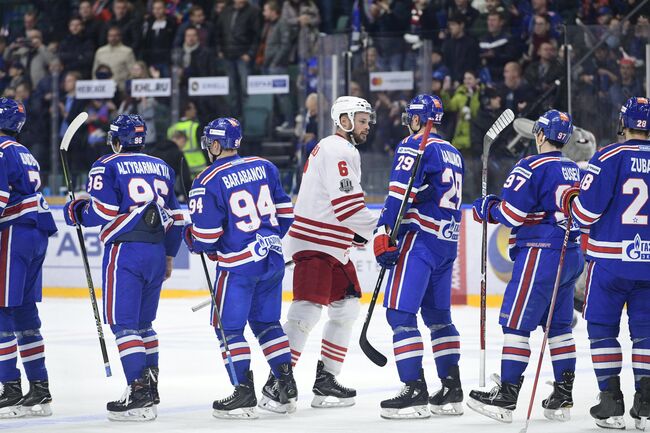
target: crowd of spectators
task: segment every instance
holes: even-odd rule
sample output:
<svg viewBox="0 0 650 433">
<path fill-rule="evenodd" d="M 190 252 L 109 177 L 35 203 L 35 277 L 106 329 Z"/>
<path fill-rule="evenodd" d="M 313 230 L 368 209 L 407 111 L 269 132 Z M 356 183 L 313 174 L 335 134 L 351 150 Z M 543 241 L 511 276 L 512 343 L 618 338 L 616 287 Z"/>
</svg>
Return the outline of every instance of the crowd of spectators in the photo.
<svg viewBox="0 0 650 433">
<path fill-rule="evenodd" d="M 369 72 L 417 70 L 423 61 L 430 62 L 432 91 L 443 99 L 446 113 L 442 133 L 471 160 L 479 157 L 484 131 L 504 108 L 511 108 L 517 115 L 533 118 L 549 106 L 567 109 L 564 40 L 570 40 L 572 63 L 600 42 L 594 53 L 572 69 L 573 112 L 576 123 L 594 131 L 600 141 L 613 140 L 617 107 L 630 95 L 645 94 L 641 72 L 646 44 L 650 41 L 650 7 L 644 6 L 627 20 L 623 20 L 642 0 L 339 0 L 8 0 L 0 18 L 0 94 L 24 101 L 29 114 L 22 138 L 46 169 L 53 135 L 61 136 L 74 116 L 84 110 L 90 114 L 87 131 L 77 142 L 84 156 L 75 160 L 81 169 L 109 148 L 104 147 L 106 125 L 117 112 L 139 113 L 149 124 L 147 147 L 161 154 L 171 154 L 170 145 L 195 153 L 202 124 L 217 116 L 228 115 L 245 119 L 246 81 L 250 74 L 289 74 L 292 78 L 291 93 L 274 97 L 271 138 L 313 143 L 318 132 L 315 99 L 320 35 L 338 32 L 350 35 L 353 68 L 348 86 L 350 93 L 368 98 L 378 113 L 379 122 L 361 151 L 389 154 L 405 132 L 399 119 L 406 103 L 415 92 L 371 92 Z M 173 98 L 131 97 L 130 86 L 132 79 L 173 77 L 179 80 L 178 125 L 171 125 Z M 188 77 L 229 76 L 230 90 L 228 97 L 188 97 Z M 79 79 L 114 79 L 118 89 L 111 100 L 82 100 L 75 97 L 75 84 Z M 507 158 L 520 156 L 526 150 L 510 147 L 505 139 L 497 152 Z M 53 113 L 59 121 L 55 126 L 49 119 Z M 423 78 L 416 74 L 416 88 Z"/>
</svg>

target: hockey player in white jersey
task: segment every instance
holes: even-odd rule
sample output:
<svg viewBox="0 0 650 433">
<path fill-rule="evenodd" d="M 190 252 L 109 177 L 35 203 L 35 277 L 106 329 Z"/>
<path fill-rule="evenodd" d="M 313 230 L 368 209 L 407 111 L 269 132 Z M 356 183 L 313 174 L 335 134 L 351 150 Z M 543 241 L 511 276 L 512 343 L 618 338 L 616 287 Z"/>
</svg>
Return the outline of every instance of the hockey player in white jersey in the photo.
<svg viewBox="0 0 650 433">
<path fill-rule="evenodd" d="M 302 182 L 295 207 L 295 219 L 288 233 L 287 249 L 295 263 L 293 282 L 293 299 L 284 328 L 290 342 L 293 365 L 298 361 L 309 334 L 320 318 L 323 307 L 327 307 L 329 319 L 324 328 L 322 340 L 321 358 L 318 362 L 313 390 L 312 407 L 340 407 L 353 405 L 356 391 L 342 386 L 334 377 L 340 373 L 347 352 L 353 324 L 359 314 L 361 290 L 353 263 L 349 260 L 350 248 L 354 245 L 365 244 L 370 237 L 377 221 L 366 206 L 361 185 L 360 155 L 355 146 L 364 142 L 367 138 L 371 124 L 375 123 L 374 111 L 365 99 L 343 95 L 335 101 L 331 110 L 331 116 L 337 128 L 336 133 L 321 140 L 314 149 L 305 165 Z"/>
</svg>

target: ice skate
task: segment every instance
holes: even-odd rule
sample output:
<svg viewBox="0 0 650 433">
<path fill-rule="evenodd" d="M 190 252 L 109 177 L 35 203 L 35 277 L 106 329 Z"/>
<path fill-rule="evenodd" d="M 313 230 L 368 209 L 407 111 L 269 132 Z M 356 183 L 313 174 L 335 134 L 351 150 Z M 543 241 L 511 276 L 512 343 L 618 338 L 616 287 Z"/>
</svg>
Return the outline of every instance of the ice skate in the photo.
<svg viewBox="0 0 650 433">
<path fill-rule="evenodd" d="M 253 376 L 252 371 L 247 371 L 248 382 L 242 383 L 235 387 L 233 394 L 223 399 L 214 401 L 213 404 L 213 415 L 215 418 L 228 419 L 257 419 L 258 415 L 255 410 L 257 403 L 254 387 Z"/>
<path fill-rule="evenodd" d="M 635 392 L 633 407 L 630 410 L 630 415 L 635 421 L 635 427 L 639 430 L 645 431 L 648 426 L 647 422 L 650 417 L 650 377 L 643 377 L 640 381 L 640 389 Z"/>
<path fill-rule="evenodd" d="M 155 420 L 157 415 L 145 371 L 142 377 L 135 380 L 128 386 L 120 400 L 107 403 L 108 419 L 112 421 L 131 421 L 138 422 Z"/>
<path fill-rule="evenodd" d="M 570 371 L 563 371 L 563 381 L 551 383 L 554 389 L 550 396 L 546 399 L 542 401 L 542 406 L 545 410 L 544 415 L 548 420 L 565 421 L 570 420 L 570 408 L 573 408 L 572 392 L 575 373 Z"/>
<path fill-rule="evenodd" d="M 470 408 L 479 413 L 495 420 L 506 423 L 512 423 L 512 413 L 516 408 L 517 398 L 523 382 L 523 376 L 517 384 L 501 382 L 499 375 L 494 374 L 490 377 L 498 384 L 490 392 L 471 390 L 467 404 Z"/>
<path fill-rule="evenodd" d="M 443 387 L 429 398 L 430 409 L 433 414 L 440 415 L 461 415 L 464 413 L 462 405 L 463 395 L 459 374 L 458 366 L 451 366 L 449 369 L 449 375 L 445 378 L 441 379 Z"/>
<path fill-rule="evenodd" d="M 293 381 L 293 390 L 287 389 L 291 387 L 286 384 L 287 380 L 285 377 L 285 383 L 281 385 L 278 378 L 277 380 L 271 371 L 262 391 L 262 398 L 258 406 L 262 409 L 277 413 L 293 413 L 296 409 L 297 391 L 293 378 L 292 371 L 290 381 Z M 289 390 L 294 396 L 292 401 L 287 395 Z M 284 396 L 281 395 L 281 386 L 284 388 L 283 392 Z"/>
<path fill-rule="evenodd" d="M 160 403 L 160 399 L 158 390 L 158 386 L 159 368 L 157 367 L 147 367 L 145 371 L 146 372 L 149 385 L 151 392 L 152 398 L 154 402 L 154 405 L 158 405 Z"/>
<path fill-rule="evenodd" d="M 15 418 L 23 416 L 23 413 L 20 408 L 19 404 L 23 397 L 22 394 L 21 383 L 20 378 L 16 380 L 1 383 L 2 390 L 0 394 L 0 418 Z"/>
<path fill-rule="evenodd" d="M 319 360 L 317 366 L 316 378 L 312 389 L 314 397 L 311 403 L 311 407 L 318 408 L 348 407 L 355 404 L 356 390 L 342 386 L 336 379 L 334 375 L 324 369 L 324 363 Z"/>
<path fill-rule="evenodd" d="M 19 404 L 22 415 L 27 417 L 46 416 L 51 416 L 52 412 L 50 406 L 52 399 L 49 389 L 49 384 L 47 380 L 42 381 L 34 381 L 30 382 L 30 390 L 22 399 Z"/>
<path fill-rule="evenodd" d="M 590 413 L 599 427 L 614 429 L 625 429 L 625 422 L 623 416 L 625 411 L 624 406 L 624 398 L 620 388 L 620 378 L 616 376 L 608 378 L 608 386 L 606 391 L 601 391 L 598 397 L 600 401 L 598 405 L 591 407 Z"/>
<path fill-rule="evenodd" d="M 414 381 L 406 382 L 399 394 L 392 398 L 381 402 L 381 417 L 387 419 L 407 419 L 430 418 L 430 411 L 428 405 L 428 393 L 423 371 L 420 371 L 420 378 Z"/>
</svg>

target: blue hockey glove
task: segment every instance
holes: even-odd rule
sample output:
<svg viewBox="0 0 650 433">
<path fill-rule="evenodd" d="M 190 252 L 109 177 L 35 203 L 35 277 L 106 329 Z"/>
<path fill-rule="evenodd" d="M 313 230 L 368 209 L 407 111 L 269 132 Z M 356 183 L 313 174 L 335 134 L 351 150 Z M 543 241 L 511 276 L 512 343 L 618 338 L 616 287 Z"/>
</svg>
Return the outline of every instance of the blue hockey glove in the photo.
<svg viewBox="0 0 650 433">
<path fill-rule="evenodd" d="M 493 206 L 498 205 L 501 201 L 496 195 L 492 194 L 488 194 L 487 196 L 480 198 L 476 199 L 473 204 L 473 216 L 474 220 L 480 223 L 487 217 L 488 223 L 496 223 L 498 222 L 491 217 L 490 212 Z"/>
<path fill-rule="evenodd" d="M 390 237 L 386 232 L 385 226 L 375 228 L 373 247 L 377 262 L 384 268 L 392 268 L 396 263 L 399 257 L 399 251 L 396 245 L 390 243 Z"/>
<path fill-rule="evenodd" d="M 63 212 L 66 224 L 70 226 L 74 226 L 82 223 L 82 213 L 86 206 L 90 201 L 87 199 L 77 199 L 67 202 L 64 206 Z"/>
<path fill-rule="evenodd" d="M 183 227 L 183 239 L 188 249 L 191 253 L 196 254 L 200 253 L 201 251 L 197 249 L 197 247 L 194 242 L 194 239 L 192 233 L 192 224 L 188 224 Z"/>
</svg>

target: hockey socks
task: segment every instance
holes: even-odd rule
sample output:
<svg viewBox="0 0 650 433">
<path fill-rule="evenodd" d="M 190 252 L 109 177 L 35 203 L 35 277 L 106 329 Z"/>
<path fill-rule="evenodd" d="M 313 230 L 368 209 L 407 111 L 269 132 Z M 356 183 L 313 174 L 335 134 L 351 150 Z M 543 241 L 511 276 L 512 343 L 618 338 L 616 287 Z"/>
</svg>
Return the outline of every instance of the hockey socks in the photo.
<svg viewBox="0 0 650 433">
<path fill-rule="evenodd" d="M 250 347 L 243 335 L 243 329 L 239 330 L 224 330 L 227 340 L 230 352 L 230 353 L 238 383 L 243 383 L 248 380 L 247 373 L 250 367 L 251 352 Z M 221 332 L 215 327 L 215 331 L 219 339 L 222 357 L 232 385 L 236 385 L 230 368 L 228 364 L 228 360 L 225 348 L 221 339 Z"/>
<path fill-rule="evenodd" d="M 501 373 L 501 381 L 512 384 L 518 384 L 528 364 L 531 352 L 529 345 L 529 338 L 530 332 L 517 330 L 503 326 L 504 340 L 504 345 L 502 350 Z"/>
<path fill-rule="evenodd" d="M 439 378 L 443 379 L 449 376 L 450 367 L 458 365 L 460 357 L 460 337 L 458 332 L 453 324 L 435 324 L 428 327 L 431 331 L 431 340 L 433 353 Z"/>
<path fill-rule="evenodd" d="M 112 325 L 111 328 L 115 335 L 117 345 L 127 384 L 130 384 L 141 376 L 146 364 L 146 360 L 145 347 L 142 339 L 137 330 L 123 329 L 117 325 Z"/>
<path fill-rule="evenodd" d="M 321 305 L 307 301 L 294 301 L 290 306 L 287 317 L 287 321 L 283 327 L 290 343 L 291 353 L 291 363 L 294 368 L 303 350 L 310 332 L 318 322 L 320 318 L 322 307 Z"/>
<path fill-rule="evenodd" d="M 638 392 L 641 388 L 641 380 L 644 378 L 650 378 L 650 338 L 633 338 L 632 355 L 632 364 L 635 380 L 635 388 Z"/>
<path fill-rule="evenodd" d="M 576 364 L 576 355 L 575 342 L 571 333 L 569 328 L 567 329 L 555 330 L 551 328 L 549 332 L 549 337 L 548 341 L 553 368 L 555 381 L 558 382 L 565 382 L 564 372 L 574 372 Z"/>
<path fill-rule="evenodd" d="M 45 381 L 49 379 L 45 365 L 44 342 L 39 329 L 32 329 L 19 332 L 16 332 L 18 347 L 25 372 L 27 377 L 30 382 L 39 381 Z"/>
<path fill-rule="evenodd" d="M 139 334 L 142 339 L 145 348 L 146 360 L 146 367 L 157 367 L 159 358 L 158 339 L 157 334 L 150 326 L 139 330 Z"/>
<path fill-rule="evenodd" d="M 612 377 L 619 377 L 622 366 L 622 353 L 620 344 L 617 339 L 619 331 L 618 325 L 607 325 L 588 322 L 588 329 L 593 367 L 596 375 L 600 391 L 606 391 L 608 388 L 608 379 Z"/>
<path fill-rule="evenodd" d="M 413 382 L 420 379 L 420 373 L 422 369 L 422 362 L 424 350 L 423 341 L 420 333 L 417 327 L 417 323 L 415 314 L 399 311 L 392 309 L 388 309 L 386 313 L 387 319 L 393 330 L 393 344 L 395 359 L 400 379 L 403 383 Z"/>
<path fill-rule="evenodd" d="M 289 341 L 279 322 L 273 323 L 250 322 L 250 325 L 259 342 L 260 346 L 275 377 L 279 377 L 280 373 L 279 366 L 291 362 L 291 355 Z"/>
<path fill-rule="evenodd" d="M 16 368 L 17 354 L 17 340 L 13 332 L 2 332 L 0 335 L 0 382 L 4 383 L 15 380 L 20 379 L 20 371 Z"/>
<path fill-rule="evenodd" d="M 329 319 L 324 326 L 322 342 L 321 359 L 324 364 L 325 370 L 336 376 L 341 372 L 343 364 L 347 351 L 354 323 L 359 313 L 360 306 L 358 298 L 347 298 L 342 300 L 330 303 L 327 309 Z"/>
</svg>

